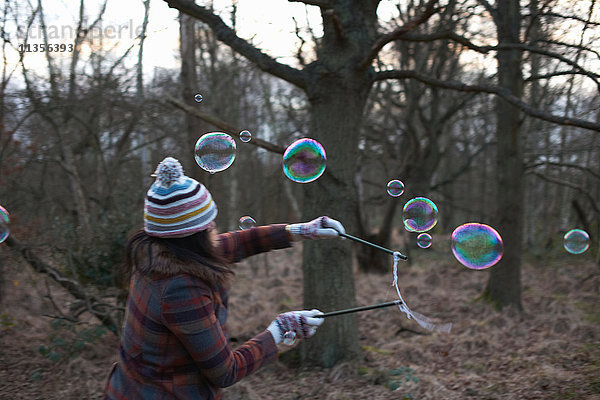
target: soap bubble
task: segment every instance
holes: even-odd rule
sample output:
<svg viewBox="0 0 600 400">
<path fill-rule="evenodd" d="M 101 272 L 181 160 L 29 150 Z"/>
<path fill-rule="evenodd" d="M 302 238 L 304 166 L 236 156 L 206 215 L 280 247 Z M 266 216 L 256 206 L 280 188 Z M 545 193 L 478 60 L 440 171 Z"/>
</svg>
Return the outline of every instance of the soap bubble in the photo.
<svg viewBox="0 0 600 400">
<path fill-rule="evenodd" d="M 294 344 L 296 340 L 296 333 L 293 331 L 286 331 L 283 337 L 283 344 L 290 346 Z"/>
<path fill-rule="evenodd" d="M 249 131 L 245 130 L 244 130 L 240 132 L 240 140 L 245 143 L 251 141 L 252 137 L 251 133 Z"/>
<path fill-rule="evenodd" d="M 255 226 L 256 222 L 252 217 L 248 216 L 244 216 L 239 219 L 239 225 L 240 229 L 244 230 L 249 229 Z"/>
<path fill-rule="evenodd" d="M 430 234 L 426 233 L 422 233 L 418 235 L 416 240 L 417 244 L 420 248 L 428 248 L 431 246 L 432 242 L 432 238 Z"/>
<path fill-rule="evenodd" d="M 203 98 L 203 96 L 199 93 L 195 95 L 194 98 L 196 102 L 202 102 Z"/>
<path fill-rule="evenodd" d="M 493 266 L 502 258 L 503 250 L 503 242 L 501 237 L 497 231 L 488 225 L 477 223 L 467 223 L 458 227 L 453 231 L 451 248 L 454 255 L 459 262 L 471 269 L 481 270 Z"/>
<path fill-rule="evenodd" d="M 398 180 L 392 180 L 388 182 L 387 187 L 387 193 L 392 196 L 394 197 L 398 197 L 404 193 L 404 185 L 402 181 Z"/>
<path fill-rule="evenodd" d="M 0 206 L 0 243 L 4 242 L 6 240 L 10 233 L 9 226 L 10 219 L 8 211 L 4 208 L 5 207 Z"/>
<path fill-rule="evenodd" d="M 407 231 L 412 232 L 425 232 L 430 230 L 437 224 L 438 218 L 438 210 L 436 205 L 430 199 L 422 197 L 417 197 L 408 201 L 403 208 L 403 222 Z"/>
<path fill-rule="evenodd" d="M 578 229 L 573 229 L 564 234 L 564 240 L 563 244 L 566 251 L 572 254 L 580 254 L 584 252 L 589 248 L 589 244 L 590 240 L 588 233 L 582 230 Z"/>
<path fill-rule="evenodd" d="M 204 135 L 199 138 L 195 145 L 195 159 L 198 165 L 203 169 L 211 173 L 219 172 L 225 170 L 234 162 L 236 154 L 236 145 L 234 139 L 226 133 L 218 132 L 212 132 Z"/>
<path fill-rule="evenodd" d="M 285 151 L 283 157 L 283 170 L 286 176 L 291 180 L 298 183 L 306 183 L 311 182 L 319 178 L 325 170 L 326 166 L 326 154 L 322 145 L 315 140 L 308 138 L 303 138 L 292 143 Z"/>
</svg>

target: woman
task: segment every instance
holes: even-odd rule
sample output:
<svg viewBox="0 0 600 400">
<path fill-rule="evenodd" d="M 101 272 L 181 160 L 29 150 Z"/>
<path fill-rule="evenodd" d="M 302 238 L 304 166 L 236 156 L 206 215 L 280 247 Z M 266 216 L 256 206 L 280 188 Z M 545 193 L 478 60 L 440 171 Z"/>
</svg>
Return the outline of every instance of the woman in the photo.
<svg viewBox="0 0 600 400">
<path fill-rule="evenodd" d="M 229 386 L 277 358 L 277 347 L 286 332 L 294 332 L 297 338 L 309 338 L 323 321 L 318 310 L 289 312 L 280 315 L 262 332 L 233 351 L 229 347 L 224 329 L 227 316 L 229 279 L 233 274 L 228 265 L 251 255 L 271 250 L 290 247 L 293 240 L 335 237 L 345 230 L 340 223 L 327 217 L 320 217 L 308 223 L 287 225 L 271 225 L 217 235 L 214 220 L 217 214 L 217 207 L 207 189 L 200 183 L 184 175 L 180 162 L 168 156 L 159 164 L 155 173 L 156 180 L 147 193 L 144 210 L 144 230 L 133 235 L 128 242 L 126 263 L 131 274 L 130 288 L 119 352 L 119 360 L 113 367 L 105 390 L 105 399 L 220 399 L 221 388 Z"/>
</svg>

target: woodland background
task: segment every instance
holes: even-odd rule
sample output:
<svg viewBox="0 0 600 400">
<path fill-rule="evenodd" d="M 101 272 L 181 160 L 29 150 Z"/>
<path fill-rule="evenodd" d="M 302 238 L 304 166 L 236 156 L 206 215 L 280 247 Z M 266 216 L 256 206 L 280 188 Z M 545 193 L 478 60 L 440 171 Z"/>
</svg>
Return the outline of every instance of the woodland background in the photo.
<svg viewBox="0 0 600 400">
<path fill-rule="evenodd" d="M 296 348 L 282 356 L 279 363 L 227 391 L 232 398 L 312 398 L 523 398 L 596 398 L 600 397 L 599 294 L 600 179 L 599 6 L 593 1 L 502 1 L 398 2 L 396 18 L 378 21 L 379 36 L 373 34 L 365 75 L 374 77 L 367 92 L 358 93 L 364 104 L 360 125 L 328 133 L 338 141 L 351 140 L 352 153 L 336 155 L 337 147 L 325 147 L 332 160 L 325 178 L 305 186 L 287 180 L 281 170 L 281 151 L 297 138 L 312 137 L 318 95 L 273 73 L 274 60 L 263 60 L 223 37 L 211 16 L 218 15 L 235 33 L 236 7 L 185 9 L 186 1 L 166 2 L 182 9 L 180 70 L 143 67 L 145 29 L 126 52 L 116 52 L 111 44 L 87 35 L 103 15 L 90 15 L 81 0 L 73 52 L 61 57 L 46 51 L 43 69 L 24 52 L 16 65 L 3 58 L 0 92 L 0 204 L 11 213 L 11 236 L 0 248 L 1 398 L 98 398 L 116 352 L 126 290 L 118 278 L 127 235 L 141 226 L 143 199 L 156 164 L 169 154 L 181 160 L 187 173 L 207 184 L 219 207 L 218 225 L 222 231 L 236 229 L 241 216 L 250 215 L 260 224 L 295 222 L 325 214 L 342 220 L 348 232 L 405 252 L 410 258 L 401 271 L 401 289 L 412 309 L 455 325 L 452 335 L 430 334 L 392 309 L 355 315 L 357 334 L 337 343 L 353 356 L 337 358 L 324 369 Z M 306 278 L 336 279 L 341 270 L 322 261 L 307 270 L 307 254 L 314 251 L 311 243 L 241 262 L 233 291 L 230 329 L 239 343 L 265 328 L 277 313 L 307 306 Z M 518 219 L 517 233 L 500 230 L 506 242 L 517 236 L 519 291 L 506 287 L 510 301 L 488 301 L 490 271 L 469 271 L 452 257 L 448 238 L 454 228 L 467 221 L 499 226 L 502 214 Z M 292 25 L 299 38 L 294 69 L 332 71 L 328 56 L 352 31 L 344 18 L 366 11 L 350 1 L 303 1 L 307 7 L 320 7 L 324 27 Z M 364 305 L 393 299 L 388 259 L 345 243 L 352 289 L 338 304 Z M 1 7 L 2 53 L 18 51 L 31 26 L 44 26 L 44 3 L 5 1 Z M 228 170 L 210 176 L 193 162 L 193 143 L 204 133 L 217 130 L 230 133 L 239 145 L 236 160 Z M 430 197 L 441 210 L 431 249 L 419 249 L 402 224 L 401 209 L 406 200 L 418 195 Z M 316 208 L 310 190 L 328 191 L 347 186 L 354 197 L 336 213 Z M 518 42 L 498 47 L 500 13 L 507 2 L 517 11 Z M 575 227 L 589 232 L 592 246 L 582 255 L 569 255 L 562 247 L 562 235 Z M 518 88 L 503 87 L 497 65 L 517 51 Z M 498 160 L 504 134 L 516 138 L 516 176 Z M 402 179 L 408 191 L 398 199 L 386 195 L 385 186 L 390 179 Z M 502 196 L 515 188 L 523 188 L 516 209 L 507 209 Z M 250 144 L 236 139 L 243 128 L 254 134 Z M 151 3 L 144 0 L 138 9 L 147 22 Z M 328 322 L 338 333 L 346 322 Z M 335 181 L 341 169 L 347 181 Z M 502 99 L 512 101 L 506 114 Z M 195 93 L 202 93 L 203 102 L 194 101 Z"/>
</svg>

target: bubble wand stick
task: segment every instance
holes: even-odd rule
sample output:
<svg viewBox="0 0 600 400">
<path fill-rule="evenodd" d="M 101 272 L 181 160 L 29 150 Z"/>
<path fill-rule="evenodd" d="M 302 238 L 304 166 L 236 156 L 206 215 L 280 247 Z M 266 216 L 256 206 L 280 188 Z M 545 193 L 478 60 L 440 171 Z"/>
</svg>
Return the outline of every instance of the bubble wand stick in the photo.
<svg viewBox="0 0 600 400">
<path fill-rule="evenodd" d="M 334 311 L 326 313 L 319 315 L 315 315 L 314 318 L 322 318 L 350 313 L 359 312 L 374 309 L 387 307 L 399 304 L 402 302 L 399 300 L 383 303 L 379 303 L 374 305 L 364 306 L 353 308 Z"/>
<path fill-rule="evenodd" d="M 407 260 L 408 258 L 407 256 L 402 254 L 398 252 L 395 252 L 386 248 L 367 241 L 353 236 L 345 233 L 338 232 L 338 234 L 342 237 L 356 241 L 360 243 L 368 245 L 388 253 L 392 255 L 397 254 L 398 254 L 399 258 L 403 260 Z"/>
<path fill-rule="evenodd" d="M 392 306 L 401 304 L 400 300 L 394 301 L 372 305 L 340 310 L 324 313 L 319 315 L 315 315 L 311 318 L 322 318 L 334 316 L 363 311 L 380 308 Z M 286 331 L 283 337 L 283 344 L 290 346 L 295 343 L 296 339 L 296 332 L 292 331 Z"/>
</svg>

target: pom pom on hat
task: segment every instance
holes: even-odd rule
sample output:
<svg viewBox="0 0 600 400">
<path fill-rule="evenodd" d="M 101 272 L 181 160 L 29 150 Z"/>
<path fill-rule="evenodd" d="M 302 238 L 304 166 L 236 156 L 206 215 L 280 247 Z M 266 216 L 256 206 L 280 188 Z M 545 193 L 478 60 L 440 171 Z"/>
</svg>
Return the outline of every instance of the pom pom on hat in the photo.
<svg viewBox="0 0 600 400">
<path fill-rule="evenodd" d="M 179 161 L 172 157 L 167 157 L 159 163 L 153 175 L 151 176 L 155 177 L 159 185 L 166 188 L 170 187 L 173 183 L 178 181 L 182 177 L 184 176 L 183 169 Z"/>
<path fill-rule="evenodd" d="M 185 237 L 207 228 L 217 215 L 217 207 L 213 200 L 211 195 L 204 185 L 193 179 L 184 175 L 182 166 L 175 158 L 167 157 L 158 165 L 154 174 L 156 180 L 147 193 L 144 206 L 144 227 L 147 234 L 151 236 L 162 237 Z"/>
</svg>

